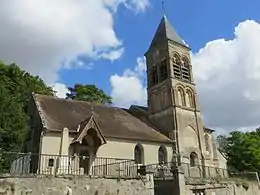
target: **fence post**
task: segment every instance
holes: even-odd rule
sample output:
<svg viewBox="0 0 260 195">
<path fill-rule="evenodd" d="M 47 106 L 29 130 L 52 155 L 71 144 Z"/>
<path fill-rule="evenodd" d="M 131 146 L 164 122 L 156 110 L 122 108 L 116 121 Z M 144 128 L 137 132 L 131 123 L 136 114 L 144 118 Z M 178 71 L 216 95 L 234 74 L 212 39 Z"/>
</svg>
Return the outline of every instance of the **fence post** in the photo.
<svg viewBox="0 0 260 195">
<path fill-rule="evenodd" d="M 151 166 L 147 167 L 149 166 L 145 166 L 146 179 L 147 183 L 146 181 L 146 186 L 148 189 L 150 193 L 148 194 L 150 195 L 154 195 L 154 179 L 155 169 Z"/>
<path fill-rule="evenodd" d="M 173 181 L 174 189 L 174 194 L 178 194 L 183 195 L 181 194 L 186 194 L 186 187 L 184 174 L 184 170 L 182 166 L 179 166 L 174 169 L 176 170 L 173 170 L 174 177 Z"/>
<path fill-rule="evenodd" d="M 258 172 L 255 172 L 257 180 L 258 185 L 260 185 L 259 177 Z"/>
</svg>

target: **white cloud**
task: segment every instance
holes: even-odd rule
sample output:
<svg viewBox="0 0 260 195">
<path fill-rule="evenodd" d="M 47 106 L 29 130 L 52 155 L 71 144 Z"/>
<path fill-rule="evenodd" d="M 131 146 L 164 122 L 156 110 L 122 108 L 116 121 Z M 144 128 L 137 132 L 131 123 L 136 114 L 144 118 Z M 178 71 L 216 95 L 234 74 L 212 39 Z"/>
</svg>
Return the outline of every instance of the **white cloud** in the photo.
<svg viewBox="0 0 260 195">
<path fill-rule="evenodd" d="M 130 4 L 126 5 L 127 7 L 136 11 L 137 12 L 141 12 L 145 11 L 146 8 L 150 5 L 150 1 L 148 0 L 132 0 L 132 2 Z"/>
<path fill-rule="evenodd" d="M 67 87 L 62 83 L 56 83 L 52 85 L 53 89 L 56 93 L 56 96 L 60 98 L 66 98 L 66 93 L 70 92 L 69 91 Z"/>
<path fill-rule="evenodd" d="M 220 127 L 224 129 L 233 130 L 239 129 L 244 130 L 259 125 L 260 111 L 258 108 L 260 105 L 260 84 L 260 58 L 259 54 L 260 46 L 260 42 L 259 38 L 260 34 L 260 24 L 254 21 L 249 20 L 240 23 L 235 29 L 233 40 L 217 40 L 207 43 L 206 46 L 197 53 L 193 55 L 193 65 L 198 88 L 199 98 L 202 105 L 202 110 L 207 124 L 213 127 Z"/>
<path fill-rule="evenodd" d="M 145 85 L 145 79 L 144 74 L 145 76 L 146 66 L 145 59 L 143 58 L 137 58 L 137 64 L 134 70 L 126 69 L 123 74 L 124 75 L 120 76 L 116 74 L 110 77 L 110 81 L 112 88 L 111 96 L 113 100 L 116 105 L 124 107 L 128 107 L 132 104 L 134 104 L 145 105 L 147 97 Z"/>
<path fill-rule="evenodd" d="M 220 132 L 238 130 L 247 131 L 260 125 L 260 94 L 260 57 L 259 53 L 260 49 L 260 24 L 252 20 L 248 20 L 240 23 L 235 29 L 234 35 L 234 39 L 230 40 L 221 39 L 208 42 L 199 52 L 192 55 L 192 61 L 199 98 L 201 105 L 204 121 L 206 125 L 216 129 Z M 145 86 L 142 81 L 146 74 L 141 75 L 137 73 L 139 68 L 136 68 L 135 71 L 126 70 L 122 76 L 115 75 L 110 78 L 112 89 L 112 96 L 116 102 L 127 106 L 134 103 L 145 103 L 144 97 L 146 93 Z"/>
<path fill-rule="evenodd" d="M 113 20 L 113 15 L 120 4 L 137 11 L 144 11 L 149 4 L 147 0 L 72 0 L 18 0 L 2 0 L 0 8 L 0 59 L 7 63 L 16 62 L 24 69 L 31 73 L 40 75 L 43 79 L 49 83 L 55 82 L 58 77 L 57 71 L 61 68 L 61 61 L 65 62 L 66 67 L 73 65 L 72 61 L 79 55 L 85 55 L 91 58 L 103 58 L 111 60 L 115 60 L 121 56 L 123 52 L 123 43 L 115 34 Z"/>
<path fill-rule="evenodd" d="M 112 61 L 112 62 L 117 59 L 120 58 L 120 57 L 123 53 L 124 52 L 124 48 L 119 48 L 121 49 L 111 51 L 106 53 L 102 53 L 101 52 L 100 57 L 104 59 L 108 59 Z"/>
</svg>

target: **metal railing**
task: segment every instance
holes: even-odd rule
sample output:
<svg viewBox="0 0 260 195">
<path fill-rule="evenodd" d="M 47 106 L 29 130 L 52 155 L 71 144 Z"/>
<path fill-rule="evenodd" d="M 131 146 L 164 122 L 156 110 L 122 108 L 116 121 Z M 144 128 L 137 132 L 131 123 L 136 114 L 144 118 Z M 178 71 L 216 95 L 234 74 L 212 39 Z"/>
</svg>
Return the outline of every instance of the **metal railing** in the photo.
<svg viewBox="0 0 260 195">
<path fill-rule="evenodd" d="M 146 169 L 153 170 L 154 174 L 154 179 L 159 180 L 164 179 L 162 180 L 172 179 L 174 178 L 174 174 L 177 170 L 178 169 L 184 172 L 184 176 L 186 180 L 193 179 L 221 179 L 223 180 L 236 178 L 245 179 L 249 181 L 251 181 L 259 183 L 259 176 L 254 172 L 236 172 L 232 171 L 232 172 L 227 169 L 209 166 L 204 166 L 200 165 L 192 166 L 188 163 L 182 163 L 177 165 L 176 163 L 172 162 L 169 163 L 153 164 L 146 165 Z"/>
<path fill-rule="evenodd" d="M 227 169 L 219 168 L 218 167 L 206 166 L 198 165 L 192 166 L 188 163 L 181 163 L 182 169 L 183 167 L 184 175 L 187 178 L 227 178 L 229 177 L 229 173 Z"/>
<path fill-rule="evenodd" d="M 175 168 L 175 164 L 171 162 L 169 163 L 152 164 L 146 165 L 146 169 L 148 170 L 152 170 L 154 174 L 154 179 L 159 180 L 163 179 L 165 180 L 169 179 L 173 179 L 173 174 L 176 169 Z"/>
<path fill-rule="evenodd" d="M 242 171 L 244 172 L 230 172 L 229 176 L 231 177 L 229 178 L 246 179 L 248 181 L 250 181 L 258 183 L 260 186 L 260 178 L 257 172 L 248 172 Z"/>
<path fill-rule="evenodd" d="M 181 163 L 181 167 L 179 164 L 178 168 L 182 167 L 181 168 L 184 173 L 184 177 L 187 178 L 227 178 L 229 177 L 228 170 L 215 167 L 205 166 L 198 166 L 200 165 L 194 166 L 189 165 L 191 164 L 185 163 Z M 158 178 L 168 179 L 173 178 L 173 174 L 177 169 L 176 164 L 172 162 L 168 163 L 156 164 L 153 164 L 147 165 L 147 169 L 153 170 L 154 172 L 154 178 Z"/>
<path fill-rule="evenodd" d="M 52 155 L 42 154 L 20 153 L 16 153 L 0 152 L 0 175 L 16 176 L 37 175 L 47 175 L 51 176 L 66 175 L 86 175 L 102 177 L 131 177 L 133 178 L 137 176 L 137 167 L 134 160 L 130 159 L 107 158 L 101 157 L 77 156 Z"/>
</svg>

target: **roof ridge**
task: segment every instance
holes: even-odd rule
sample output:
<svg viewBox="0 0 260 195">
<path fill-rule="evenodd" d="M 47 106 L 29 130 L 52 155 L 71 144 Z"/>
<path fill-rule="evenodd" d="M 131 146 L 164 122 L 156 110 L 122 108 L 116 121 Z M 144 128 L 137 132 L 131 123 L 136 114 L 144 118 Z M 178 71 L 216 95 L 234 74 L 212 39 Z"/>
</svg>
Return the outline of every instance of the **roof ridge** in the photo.
<svg viewBox="0 0 260 195">
<path fill-rule="evenodd" d="M 92 102 L 80 100 L 76 100 L 63 98 L 55 96 L 45 95 L 41 94 L 33 93 L 33 96 L 37 98 L 38 95 L 38 97 L 40 96 L 45 98 L 54 99 L 67 102 L 78 102 L 91 105 L 92 104 L 99 107 L 109 108 L 122 110 L 122 108 L 120 107 L 113 106 L 109 106 L 102 104 L 96 104 Z"/>
</svg>

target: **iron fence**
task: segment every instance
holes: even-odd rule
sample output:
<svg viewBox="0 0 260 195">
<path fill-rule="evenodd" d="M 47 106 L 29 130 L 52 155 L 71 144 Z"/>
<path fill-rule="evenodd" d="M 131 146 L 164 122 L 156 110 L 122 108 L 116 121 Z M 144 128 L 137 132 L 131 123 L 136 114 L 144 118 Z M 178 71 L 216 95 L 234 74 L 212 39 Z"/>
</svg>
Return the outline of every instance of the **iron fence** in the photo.
<svg viewBox="0 0 260 195">
<path fill-rule="evenodd" d="M 159 180 L 163 179 L 164 180 L 173 179 L 173 174 L 176 169 L 175 170 L 176 165 L 174 163 L 170 162 L 171 163 L 150 164 L 146 166 L 146 170 L 151 170 L 154 174 L 154 179 Z"/>
<path fill-rule="evenodd" d="M 192 179 L 223 179 L 223 180 L 236 178 L 245 179 L 251 181 L 253 181 L 259 183 L 259 178 L 257 173 L 253 172 L 232 172 L 227 169 L 220 168 L 211 166 L 204 166 L 200 165 L 192 166 L 188 163 L 183 163 L 177 164 L 173 162 L 169 162 L 171 163 L 151 164 L 147 165 L 145 169 L 153 170 L 154 174 L 154 179 L 159 180 L 175 179 L 174 178 L 174 174 L 177 170 L 178 169 L 183 171 L 184 175 L 184 176 L 187 180 Z"/>
<path fill-rule="evenodd" d="M 115 177 L 132 177 L 132 178 L 137 176 L 137 167 L 134 160 L 130 159 L 107 158 L 101 157 L 77 156 L 52 155 L 42 154 L 20 153 L 16 153 L 0 152 L 0 175 L 7 174 L 10 176 L 43 175 L 57 176 L 60 175 L 86 175 L 104 177 L 102 176 Z"/>
<path fill-rule="evenodd" d="M 229 176 L 231 177 L 229 178 L 236 178 L 240 179 L 238 178 L 246 179 L 248 181 L 257 182 L 260 186 L 260 178 L 257 172 L 247 172 L 243 171 L 245 172 L 230 172 Z"/>
<path fill-rule="evenodd" d="M 218 167 L 206 166 L 198 165 L 192 166 L 188 163 L 181 163 L 182 168 L 184 172 L 184 176 L 187 178 L 227 178 L 229 177 L 229 173 L 227 169 L 219 168 Z"/>
<path fill-rule="evenodd" d="M 185 163 L 181 163 L 181 165 L 177 165 L 176 163 L 171 162 L 169 163 L 153 164 L 147 165 L 147 169 L 152 169 L 154 172 L 154 177 L 160 179 L 158 178 L 168 179 L 173 178 L 174 171 L 178 169 L 175 168 L 181 168 L 184 173 L 185 178 L 227 178 L 229 177 L 228 170 L 220 168 L 207 166 L 199 166 L 201 165 L 193 166 L 189 165 L 191 164 Z"/>
</svg>

